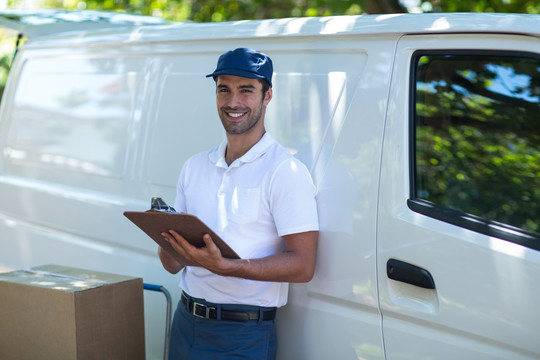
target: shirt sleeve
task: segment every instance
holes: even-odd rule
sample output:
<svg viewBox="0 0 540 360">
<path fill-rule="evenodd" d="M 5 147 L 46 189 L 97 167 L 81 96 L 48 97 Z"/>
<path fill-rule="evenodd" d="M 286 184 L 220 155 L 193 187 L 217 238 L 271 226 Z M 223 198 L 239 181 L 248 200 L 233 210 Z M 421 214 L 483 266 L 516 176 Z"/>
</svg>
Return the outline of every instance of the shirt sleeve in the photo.
<svg viewBox="0 0 540 360">
<path fill-rule="evenodd" d="M 276 169 L 271 182 L 270 189 L 271 193 L 270 198 L 270 205 L 279 237 L 280 236 L 310 231 L 318 231 L 319 227 L 316 197 L 316 188 L 310 174 L 305 165 L 295 158 L 291 158 L 282 162 Z"/>
<path fill-rule="evenodd" d="M 176 188 L 176 196 L 174 205 L 174 209 L 178 212 L 183 212 L 183 213 L 187 212 L 185 196 L 184 191 L 184 181 L 187 164 L 187 161 L 182 168 L 182 169 L 179 176 Z"/>
</svg>

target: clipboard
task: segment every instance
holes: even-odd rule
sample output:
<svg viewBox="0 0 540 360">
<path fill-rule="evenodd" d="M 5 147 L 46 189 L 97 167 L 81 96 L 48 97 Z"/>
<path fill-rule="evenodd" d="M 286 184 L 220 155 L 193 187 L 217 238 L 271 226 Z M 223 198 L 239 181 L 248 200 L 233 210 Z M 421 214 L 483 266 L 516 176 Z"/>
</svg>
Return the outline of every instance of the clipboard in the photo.
<svg viewBox="0 0 540 360">
<path fill-rule="evenodd" d="M 218 235 L 196 216 L 183 213 L 175 213 L 150 210 L 142 212 L 130 211 L 125 211 L 123 214 L 179 262 L 188 266 L 200 266 L 197 264 L 187 260 L 175 251 L 172 247 L 161 235 L 162 232 L 167 232 L 172 229 L 180 234 L 193 245 L 199 248 L 204 247 L 205 244 L 202 238 L 205 233 L 208 233 L 225 258 L 236 259 L 241 259 L 234 250 L 227 245 Z"/>
</svg>

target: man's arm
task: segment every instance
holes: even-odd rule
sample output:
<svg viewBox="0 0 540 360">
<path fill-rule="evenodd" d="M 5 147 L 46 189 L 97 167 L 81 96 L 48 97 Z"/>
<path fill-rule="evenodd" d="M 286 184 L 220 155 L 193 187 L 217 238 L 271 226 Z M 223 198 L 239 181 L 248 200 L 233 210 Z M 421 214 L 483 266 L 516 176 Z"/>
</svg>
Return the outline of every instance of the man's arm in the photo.
<svg viewBox="0 0 540 360">
<path fill-rule="evenodd" d="M 307 282 L 312 279 L 315 267 L 318 237 L 318 231 L 303 232 L 284 236 L 286 247 L 286 252 L 258 259 L 229 259 L 222 257 L 221 253 L 209 235 L 205 234 L 203 238 L 207 246 L 201 248 L 194 247 L 175 231 L 171 230 L 170 232 L 162 234 L 177 252 L 187 259 L 195 262 L 218 275 L 231 276 L 253 280 L 279 282 Z"/>
<path fill-rule="evenodd" d="M 165 270 L 166 270 L 172 274 L 175 274 L 179 272 L 184 266 L 185 265 L 181 264 L 162 248 L 158 246 L 158 255 L 161 262 Z"/>
</svg>

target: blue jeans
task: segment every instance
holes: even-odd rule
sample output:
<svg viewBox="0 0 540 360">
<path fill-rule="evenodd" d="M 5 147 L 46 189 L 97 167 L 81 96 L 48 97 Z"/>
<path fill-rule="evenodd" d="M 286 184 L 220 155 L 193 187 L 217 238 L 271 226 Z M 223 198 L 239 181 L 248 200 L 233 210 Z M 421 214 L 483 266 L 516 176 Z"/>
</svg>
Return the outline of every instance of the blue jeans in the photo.
<svg viewBox="0 0 540 360">
<path fill-rule="evenodd" d="M 241 322 L 218 320 L 201 318 L 189 313 L 184 304 L 180 300 L 174 315 L 171 333 L 169 352 L 169 360 L 244 360 L 276 360 L 277 340 L 274 320 Z M 242 305 L 219 305 L 225 310 L 254 311 L 255 307 L 248 308 Z"/>
</svg>

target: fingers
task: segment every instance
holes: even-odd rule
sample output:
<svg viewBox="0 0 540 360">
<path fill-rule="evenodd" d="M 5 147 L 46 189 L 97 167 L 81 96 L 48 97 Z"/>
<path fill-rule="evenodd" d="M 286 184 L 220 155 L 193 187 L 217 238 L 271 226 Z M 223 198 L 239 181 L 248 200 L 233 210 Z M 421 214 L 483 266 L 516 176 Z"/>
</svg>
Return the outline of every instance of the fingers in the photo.
<svg viewBox="0 0 540 360">
<path fill-rule="evenodd" d="M 172 229 L 168 232 L 164 232 L 161 234 L 166 241 L 171 245 L 173 249 L 181 255 L 187 258 L 189 247 L 193 246 L 187 242 L 184 237 Z"/>
<path fill-rule="evenodd" d="M 203 240 L 207 248 L 211 249 L 215 247 L 217 247 L 216 246 L 211 237 L 209 234 L 204 234 L 203 236 Z"/>
<path fill-rule="evenodd" d="M 170 242 L 170 241 L 172 237 L 168 232 L 162 232 L 161 235 L 165 241 Z"/>
<path fill-rule="evenodd" d="M 195 262 L 211 271 L 215 270 L 223 260 L 221 252 L 209 234 L 204 234 L 202 239 L 204 242 L 205 246 L 199 248 L 189 243 L 184 237 L 174 230 L 170 230 L 169 232 L 165 232 L 161 234 L 166 241 L 170 244 L 175 251 L 189 261 Z"/>
</svg>

